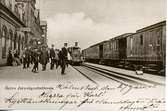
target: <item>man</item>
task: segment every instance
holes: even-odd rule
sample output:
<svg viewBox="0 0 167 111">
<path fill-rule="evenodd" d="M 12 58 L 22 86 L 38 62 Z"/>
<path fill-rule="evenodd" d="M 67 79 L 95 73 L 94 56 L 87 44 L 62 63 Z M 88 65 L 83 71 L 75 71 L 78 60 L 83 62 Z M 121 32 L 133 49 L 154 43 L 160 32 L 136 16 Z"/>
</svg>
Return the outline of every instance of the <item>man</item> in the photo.
<svg viewBox="0 0 167 111">
<path fill-rule="evenodd" d="M 60 52 L 59 56 L 60 54 L 60 62 L 61 60 L 60 64 L 61 62 L 61 67 L 62 69 L 61 74 L 64 74 L 66 65 L 67 55 L 68 51 L 67 53 L 67 43 L 64 43 L 64 46 Z"/>
<path fill-rule="evenodd" d="M 55 58 L 56 70 L 60 64 L 59 59 L 59 49 L 55 49 Z"/>
<path fill-rule="evenodd" d="M 28 69 L 30 65 L 31 55 L 30 47 L 29 46 L 26 50 L 26 56 L 27 62 L 26 60 L 27 67 Z"/>
<path fill-rule="evenodd" d="M 55 57 L 54 45 L 52 45 L 52 48 L 50 50 L 50 56 L 51 62 L 50 67 L 51 71 L 54 67 Z"/>
<path fill-rule="evenodd" d="M 32 71 L 33 72 L 37 72 L 38 70 L 38 66 L 39 58 L 38 49 L 37 48 L 33 50 L 32 51 L 32 60 L 34 64 Z"/>
<path fill-rule="evenodd" d="M 46 66 L 49 59 L 49 55 L 47 49 L 46 51 L 46 46 L 42 46 L 42 49 L 40 55 L 40 62 L 42 65 L 42 71 L 45 71 L 46 70 Z"/>
<path fill-rule="evenodd" d="M 29 66 L 30 54 L 30 53 L 29 49 L 25 48 L 23 52 L 23 69 L 26 68 L 30 67 Z"/>
<path fill-rule="evenodd" d="M 13 64 L 12 65 L 13 61 L 13 56 L 11 50 L 11 48 L 9 48 L 9 50 L 7 60 L 7 64 L 8 66 L 12 66 Z"/>
</svg>

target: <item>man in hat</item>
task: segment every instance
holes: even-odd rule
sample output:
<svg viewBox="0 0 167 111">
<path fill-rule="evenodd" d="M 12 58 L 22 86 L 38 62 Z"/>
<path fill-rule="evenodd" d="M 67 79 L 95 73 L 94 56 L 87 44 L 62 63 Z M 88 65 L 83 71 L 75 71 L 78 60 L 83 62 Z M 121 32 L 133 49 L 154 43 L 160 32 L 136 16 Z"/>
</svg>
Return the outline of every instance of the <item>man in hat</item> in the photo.
<svg viewBox="0 0 167 111">
<path fill-rule="evenodd" d="M 61 67 L 62 69 L 61 74 L 64 74 L 66 65 L 67 55 L 67 43 L 64 43 L 64 47 L 62 49 L 60 53 L 61 53 L 60 56 L 60 62 L 61 60 L 60 64 L 61 62 Z"/>
<path fill-rule="evenodd" d="M 38 67 L 39 57 L 38 49 L 36 48 L 32 50 L 32 60 L 34 64 L 32 71 L 33 72 L 37 72 L 38 71 Z"/>
<path fill-rule="evenodd" d="M 48 62 L 49 58 L 49 55 L 47 49 L 46 51 L 46 46 L 42 46 L 42 49 L 40 55 L 40 62 L 42 65 L 42 71 L 45 71 L 46 70 L 46 66 Z"/>
<path fill-rule="evenodd" d="M 30 49 L 29 48 L 25 48 L 23 52 L 23 70 L 25 68 L 29 68 L 30 58 Z"/>
<path fill-rule="evenodd" d="M 55 57 L 54 45 L 52 44 L 51 48 L 52 47 L 50 50 L 50 56 L 51 62 L 50 67 L 51 71 L 54 67 Z"/>
<path fill-rule="evenodd" d="M 55 58 L 56 70 L 60 64 L 59 59 L 59 49 L 55 49 Z"/>
</svg>

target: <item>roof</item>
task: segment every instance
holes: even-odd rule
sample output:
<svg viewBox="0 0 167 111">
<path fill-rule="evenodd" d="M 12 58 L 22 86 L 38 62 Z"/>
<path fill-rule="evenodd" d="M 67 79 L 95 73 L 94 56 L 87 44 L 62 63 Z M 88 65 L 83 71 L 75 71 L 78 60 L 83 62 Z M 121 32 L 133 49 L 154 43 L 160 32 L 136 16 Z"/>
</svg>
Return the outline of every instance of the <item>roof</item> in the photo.
<svg viewBox="0 0 167 111">
<path fill-rule="evenodd" d="M 89 47 L 94 47 L 94 46 L 102 44 L 109 41 L 110 40 L 106 40 L 95 44 Z"/>
<path fill-rule="evenodd" d="M 167 20 L 163 21 L 157 23 L 143 28 L 136 31 L 137 33 L 140 32 L 141 32 L 152 29 L 152 28 L 159 27 L 163 25 L 166 25 L 166 21 Z"/>
<path fill-rule="evenodd" d="M 123 34 L 112 38 L 109 40 L 117 39 L 124 38 L 128 36 L 135 34 L 133 33 L 125 33 Z"/>
</svg>

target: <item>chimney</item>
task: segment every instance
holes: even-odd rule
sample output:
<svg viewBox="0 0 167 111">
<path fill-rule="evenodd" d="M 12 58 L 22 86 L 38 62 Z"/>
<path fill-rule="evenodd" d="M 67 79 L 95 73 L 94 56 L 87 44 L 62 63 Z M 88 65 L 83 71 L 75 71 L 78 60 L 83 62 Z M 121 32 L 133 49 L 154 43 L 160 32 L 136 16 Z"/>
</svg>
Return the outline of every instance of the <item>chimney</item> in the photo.
<svg viewBox="0 0 167 111">
<path fill-rule="evenodd" d="M 67 47 L 67 43 L 64 43 L 64 46 Z"/>
<path fill-rule="evenodd" d="M 75 42 L 75 46 L 78 47 L 78 42 Z"/>
</svg>

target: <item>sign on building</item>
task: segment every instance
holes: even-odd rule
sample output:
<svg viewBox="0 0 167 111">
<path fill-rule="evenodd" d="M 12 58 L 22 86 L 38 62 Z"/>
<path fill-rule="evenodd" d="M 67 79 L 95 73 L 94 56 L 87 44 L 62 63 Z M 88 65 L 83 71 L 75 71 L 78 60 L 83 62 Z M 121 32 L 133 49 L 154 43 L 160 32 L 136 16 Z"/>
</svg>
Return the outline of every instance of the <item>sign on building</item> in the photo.
<svg viewBox="0 0 167 111">
<path fill-rule="evenodd" d="M 31 28 L 17 28 L 17 31 L 27 32 L 31 32 Z"/>
</svg>

